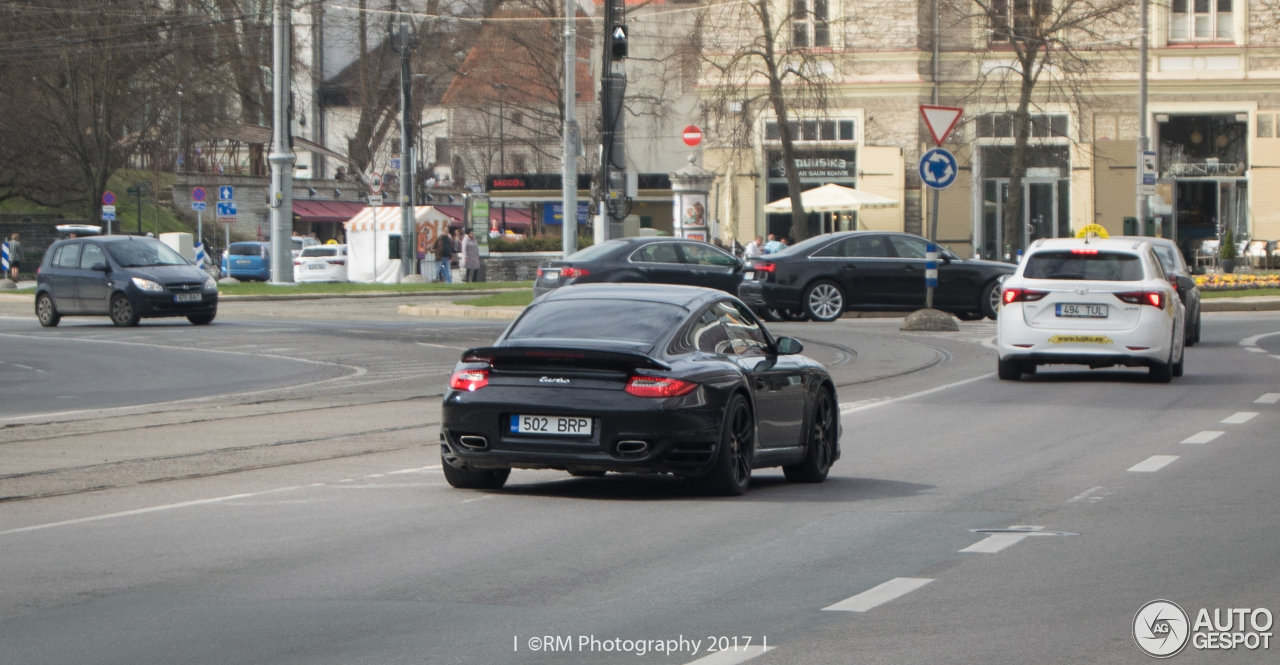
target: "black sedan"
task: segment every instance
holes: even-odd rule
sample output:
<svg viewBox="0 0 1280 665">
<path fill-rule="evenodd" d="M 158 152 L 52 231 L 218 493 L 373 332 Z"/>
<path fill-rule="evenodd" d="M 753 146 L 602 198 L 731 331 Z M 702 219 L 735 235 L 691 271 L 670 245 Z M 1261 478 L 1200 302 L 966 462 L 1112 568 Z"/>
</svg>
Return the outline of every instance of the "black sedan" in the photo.
<svg viewBox="0 0 1280 665">
<path fill-rule="evenodd" d="M 74 315 L 108 316 L 116 326 L 135 326 L 141 317 L 185 317 L 196 326 L 210 323 L 216 316 L 218 293 L 215 281 L 207 274 L 166 245 L 155 239 L 129 236 L 108 236 L 55 242 L 46 252 L 38 272 L 35 305 L 36 316 L 43 327 L 57 326 L 62 317 Z"/>
<path fill-rule="evenodd" d="M 606 282 L 656 283 L 706 287 L 736 294 L 742 279 L 743 262 L 725 251 L 705 242 L 669 237 L 612 239 L 584 249 L 561 260 L 540 263 L 534 287 L 536 297 L 562 286 Z"/>
<path fill-rule="evenodd" d="M 452 375 L 443 401 L 441 452 L 444 475 L 453 487 L 499 489 L 513 468 L 556 469 L 582 476 L 600 476 L 607 472 L 669 473 L 695 480 L 716 494 L 739 495 L 747 489 L 752 469 L 781 466 L 788 481 L 821 482 L 840 455 L 838 402 L 833 381 L 821 364 L 801 355 L 801 343 L 789 337 L 773 337 L 741 301 L 716 290 L 662 285 L 587 285 L 558 290 L 535 301 L 491 347 L 467 349 Z"/>
<path fill-rule="evenodd" d="M 742 300 L 758 311 L 782 311 L 820 321 L 833 321 L 846 311 L 912 311 L 925 307 L 926 293 L 924 277 L 927 240 L 911 234 L 867 231 L 826 234 L 806 240 L 779 253 L 753 259 L 744 269 L 747 275 L 737 291 Z M 933 307 L 967 320 L 995 319 L 999 310 L 999 280 L 1017 270 L 1015 265 L 991 261 L 962 259 L 944 248 L 939 250 L 938 281 Z"/>
<path fill-rule="evenodd" d="M 1201 330 L 1201 294 L 1192 274 L 1203 274 L 1204 268 L 1193 269 L 1186 264 L 1178 247 L 1172 240 L 1157 237 L 1111 236 L 1116 239 L 1128 239 L 1149 242 L 1152 246 L 1164 269 L 1177 291 L 1186 310 L 1185 345 L 1192 346 L 1200 342 Z"/>
</svg>

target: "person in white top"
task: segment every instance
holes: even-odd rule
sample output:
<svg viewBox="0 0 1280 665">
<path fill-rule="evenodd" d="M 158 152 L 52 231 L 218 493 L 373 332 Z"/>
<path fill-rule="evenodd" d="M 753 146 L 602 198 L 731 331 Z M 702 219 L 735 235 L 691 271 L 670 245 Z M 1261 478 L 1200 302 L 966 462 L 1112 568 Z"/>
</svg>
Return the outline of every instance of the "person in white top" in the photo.
<svg viewBox="0 0 1280 665">
<path fill-rule="evenodd" d="M 761 248 L 764 239 L 760 236 L 757 236 L 754 240 L 746 245 L 743 252 L 743 258 L 750 258 L 762 255 L 763 252 Z"/>
</svg>

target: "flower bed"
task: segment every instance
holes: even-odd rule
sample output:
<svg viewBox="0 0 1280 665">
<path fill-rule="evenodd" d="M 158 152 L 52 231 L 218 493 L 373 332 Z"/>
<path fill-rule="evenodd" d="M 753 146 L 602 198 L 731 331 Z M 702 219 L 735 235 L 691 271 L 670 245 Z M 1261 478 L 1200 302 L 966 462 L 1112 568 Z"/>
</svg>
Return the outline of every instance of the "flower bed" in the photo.
<svg viewBox="0 0 1280 665">
<path fill-rule="evenodd" d="M 1207 275 L 1196 276 L 1195 280 L 1199 288 L 1203 291 L 1217 291 L 1271 288 L 1280 288 L 1280 274 L 1270 273 L 1237 273 L 1233 274 L 1216 273 Z"/>
</svg>

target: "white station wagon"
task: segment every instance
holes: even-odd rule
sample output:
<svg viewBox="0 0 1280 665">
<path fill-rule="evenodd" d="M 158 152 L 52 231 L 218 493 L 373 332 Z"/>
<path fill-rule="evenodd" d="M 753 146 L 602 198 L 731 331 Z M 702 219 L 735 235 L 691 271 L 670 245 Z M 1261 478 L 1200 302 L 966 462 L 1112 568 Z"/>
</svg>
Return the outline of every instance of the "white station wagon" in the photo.
<svg viewBox="0 0 1280 665">
<path fill-rule="evenodd" d="M 1117 366 L 1148 367 L 1152 381 L 1167 382 L 1184 371 L 1185 310 L 1170 279 L 1148 241 L 1140 239 L 1043 239 L 1035 242 L 1016 272 L 1003 283 L 997 340 L 999 353 L 998 374 L 1002 380 L 1018 380 L 1022 374 L 1034 374 L 1038 365 L 1075 364 L 1098 368 Z"/>
</svg>

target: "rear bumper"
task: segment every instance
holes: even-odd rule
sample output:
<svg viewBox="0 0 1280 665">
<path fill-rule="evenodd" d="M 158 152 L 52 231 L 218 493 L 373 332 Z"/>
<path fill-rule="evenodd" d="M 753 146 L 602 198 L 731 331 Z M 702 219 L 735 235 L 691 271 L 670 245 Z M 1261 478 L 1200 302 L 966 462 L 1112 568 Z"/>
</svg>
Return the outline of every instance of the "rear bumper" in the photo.
<svg viewBox="0 0 1280 665">
<path fill-rule="evenodd" d="M 801 293 L 799 289 L 788 286 L 784 286 L 761 280 L 742 281 L 739 286 L 737 295 L 744 303 L 753 308 L 768 308 L 799 309 L 801 305 Z"/>
<path fill-rule="evenodd" d="M 1102 367 L 1119 365 L 1130 366 L 1145 366 L 1167 362 L 1171 355 L 1173 341 L 1172 322 L 1144 321 L 1134 328 L 1120 331 L 1099 331 L 1032 328 L 1019 321 L 1007 322 L 1003 311 L 998 324 L 997 348 L 1001 359 L 1017 358 L 1041 364 L 1074 364 Z"/>
<path fill-rule="evenodd" d="M 443 405 L 441 439 L 445 454 L 469 468 L 573 469 L 698 475 L 709 470 L 718 449 L 722 409 L 697 397 L 701 390 L 681 399 L 653 400 L 631 396 L 619 391 L 584 391 L 488 386 L 480 393 L 447 392 Z M 572 437 L 510 433 L 511 415 L 552 415 L 590 418 L 593 422 L 591 436 Z M 643 452 L 628 451 L 623 442 L 644 442 Z"/>
</svg>

